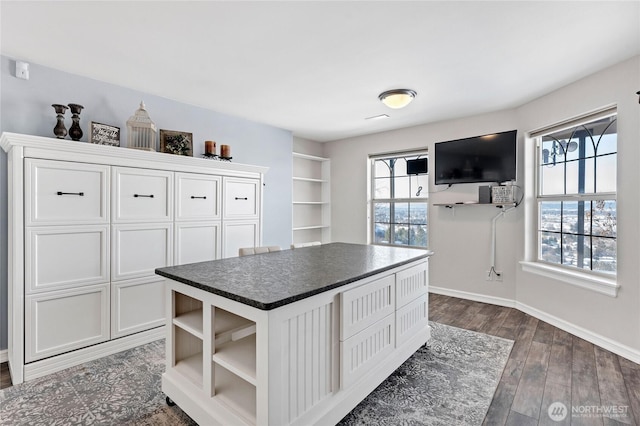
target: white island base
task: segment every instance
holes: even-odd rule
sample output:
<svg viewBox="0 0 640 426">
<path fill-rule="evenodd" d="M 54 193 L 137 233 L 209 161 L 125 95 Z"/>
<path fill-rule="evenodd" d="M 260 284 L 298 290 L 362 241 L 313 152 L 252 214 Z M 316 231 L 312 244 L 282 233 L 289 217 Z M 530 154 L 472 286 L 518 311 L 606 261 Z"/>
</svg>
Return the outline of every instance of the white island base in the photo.
<svg viewBox="0 0 640 426">
<path fill-rule="evenodd" d="M 168 318 L 167 349 L 167 367 L 162 379 L 162 391 L 200 425 L 332 425 L 338 422 L 414 353 L 429 340 L 427 259 L 423 259 L 269 310 L 262 310 L 198 288 L 172 280 L 167 281 Z"/>
</svg>

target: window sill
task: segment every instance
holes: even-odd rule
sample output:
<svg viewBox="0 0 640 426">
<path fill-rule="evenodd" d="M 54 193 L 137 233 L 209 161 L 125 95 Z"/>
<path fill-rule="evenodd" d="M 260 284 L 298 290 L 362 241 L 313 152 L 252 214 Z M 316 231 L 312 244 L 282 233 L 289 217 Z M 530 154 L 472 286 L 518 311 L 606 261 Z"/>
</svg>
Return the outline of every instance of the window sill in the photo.
<svg viewBox="0 0 640 426">
<path fill-rule="evenodd" d="M 554 279 L 579 287 L 597 292 L 612 297 L 617 297 L 617 293 L 620 286 L 617 282 L 615 278 L 609 278 L 585 273 L 578 271 L 573 271 L 558 267 L 536 262 L 521 261 L 520 263 L 523 271 L 543 276 Z"/>
</svg>

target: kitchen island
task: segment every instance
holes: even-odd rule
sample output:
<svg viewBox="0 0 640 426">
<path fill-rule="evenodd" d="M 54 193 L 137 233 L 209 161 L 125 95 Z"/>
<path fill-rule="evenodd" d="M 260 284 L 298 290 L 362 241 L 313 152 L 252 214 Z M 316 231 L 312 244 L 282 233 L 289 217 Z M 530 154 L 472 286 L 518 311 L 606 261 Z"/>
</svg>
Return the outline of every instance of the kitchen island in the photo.
<svg viewBox="0 0 640 426">
<path fill-rule="evenodd" d="M 162 380 L 162 391 L 200 425 L 286 425 L 335 424 L 351 410 L 429 339 L 428 312 L 428 258 L 433 252 L 415 249 L 339 243 L 157 269 L 156 273 L 167 278 L 167 365 Z"/>
</svg>

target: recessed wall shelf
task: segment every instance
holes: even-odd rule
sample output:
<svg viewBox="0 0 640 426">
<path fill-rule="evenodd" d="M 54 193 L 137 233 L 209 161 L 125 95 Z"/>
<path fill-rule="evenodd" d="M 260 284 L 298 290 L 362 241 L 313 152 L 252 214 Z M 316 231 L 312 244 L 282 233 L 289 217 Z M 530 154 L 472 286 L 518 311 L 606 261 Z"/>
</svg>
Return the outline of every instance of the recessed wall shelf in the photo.
<svg viewBox="0 0 640 426">
<path fill-rule="evenodd" d="M 292 243 L 301 243 L 313 241 L 330 242 L 330 160 L 326 158 L 297 152 L 293 152 L 293 170 L 292 217 L 293 221 L 292 232 Z"/>
</svg>

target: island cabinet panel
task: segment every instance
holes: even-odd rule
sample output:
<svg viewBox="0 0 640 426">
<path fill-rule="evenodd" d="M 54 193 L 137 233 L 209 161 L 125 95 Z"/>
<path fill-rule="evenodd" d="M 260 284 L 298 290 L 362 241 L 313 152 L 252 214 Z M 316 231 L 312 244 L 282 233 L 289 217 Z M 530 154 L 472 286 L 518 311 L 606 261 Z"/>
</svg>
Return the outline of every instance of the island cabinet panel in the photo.
<svg viewBox="0 0 640 426">
<path fill-rule="evenodd" d="M 8 264 L 8 357 L 12 382 L 16 384 L 164 337 L 167 318 L 165 287 L 166 279 L 155 274 L 155 269 L 179 263 L 202 262 L 221 258 L 223 254 L 223 180 L 230 181 L 228 195 L 240 197 L 227 210 L 229 224 L 249 226 L 248 232 L 228 235 L 227 245 L 260 245 L 262 180 L 267 168 L 263 167 L 26 135 L 3 133 L 0 137 L 0 147 L 7 152 L 8 212 L 8 250 L 11 254 Z M 199 349 L 199 362 L 183 353 L 180 365 L 187 371 L 212 371 L 202 362 L 203 349 Z M 193 338 L 179 335 L 182 340 Z"/>
<path fill-rule="evenodd" d="M 396 275 L 397 279 L 396 284 L 396 306 L 401 307 L 412 301 L 417 297 L 428 293 L 428 263 L 425 262 L 418 265 L 400 272 Z"/>
<path fill-rule="evenodd" d="M 321 425 L 337 423 L 429 339 L 430 331 L 426 318 L 427 294 L 424 290 L 427 267 L 426 257 L 418 252 L 416 260 L 388 267 L 376 273 L 353 279 L 335 288 L 333 279 L 327 279 L 329 285 L 319 292 L 290 299 L 292 289 L 298 288 L 291 269 L 271 281 L 259 283 L 262 272 L 250 270 L 254 267 L 274 273 L 297 261 L 314 269 L 313 262 L 336 256 L 332 251 L 342 249 L 341 242 L 319 246 L 232 259 L 224 259 L 207 263 L 222 279 L 203 278 L 203 264 L 194 267 L 192 278 L 187 268 L 165 268 L 157 272 L 167 278 L 167 296 L 169 300 L 166 371 L 162 379 L 162 391 L 199 424 L 216 425 Z M 265 295 L 260 286 L 273 285 L 275 291 L 282 291 L 281 282 L 288 282 L 285 301 L 276 300 L 275 306 L 251 300 L 252 294 Z M 237 282 L 239 292 L 229 297 L 220 294 L 215 286 L 220 282 L 226 293 Z M 224 264 L 232 271 L 242 267 L 247 269 L 241 278 L 224 274 Z M 397 304 L 397 285 L 406 287 L 401 300 L 407 301 L 402 307 Z M 369 253 L 370 249 L 357 246 L 360 252 Z M 247 284 L 246 279 L 259 280 Z M 194 284 L 177 281 L 174 277 Z"/>
<path fill-rule="evenodd" d="M 355 288 L 341 293 L 342 318 L 341 319 L 341 340 L 346 340 L 383 318 L 394 312 L 395 308 L 395 275 L 391 275 L 378 279 Z"/>
</svg>

